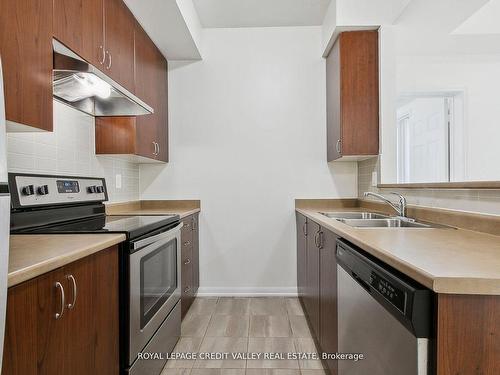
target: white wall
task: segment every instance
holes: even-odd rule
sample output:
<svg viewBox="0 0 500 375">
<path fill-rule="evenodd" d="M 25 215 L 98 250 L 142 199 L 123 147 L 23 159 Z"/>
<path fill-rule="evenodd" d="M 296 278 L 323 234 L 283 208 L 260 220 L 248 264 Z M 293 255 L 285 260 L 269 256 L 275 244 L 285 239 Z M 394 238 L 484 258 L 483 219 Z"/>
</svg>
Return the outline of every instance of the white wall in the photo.
<svg viewBox="0 0 500 375">
<path fill-rule="evenodd" d="M 138 165 L 107 157 L 97 157 L 95 154 L 94 137 L 95 139 L 94 118 L 60 103 L 54 100 L 54 132 L 22 133 L 8 133 L 7 138 L 7 162 L 9 172 L 13 172 L 86 176 L 105 177 L 109 195 L 110 201 L 118 201 L 137 200 L 139 196 L 139 169 Z M 115 185 L 115 174 L 122 174 L 122 188 L 118 189 Z"/>
<path fill-rule="evenodd" d="M 210 29 L 204 31 L 204 61 L 170 64 L 169 81 L 169 95 L 171 162 L 165 166 L 141 166 L 141 199 L 179 199 L 200 198 L 202 203 L 200 230 L 201 293 L 296 293 L 296 275 L 294 198 L 353 197 L 357 195 L 357 163 L 326 164 L 325 67 L 321 54 L 321 27 L 304 27 L 297 28 Z"/>
</svg>

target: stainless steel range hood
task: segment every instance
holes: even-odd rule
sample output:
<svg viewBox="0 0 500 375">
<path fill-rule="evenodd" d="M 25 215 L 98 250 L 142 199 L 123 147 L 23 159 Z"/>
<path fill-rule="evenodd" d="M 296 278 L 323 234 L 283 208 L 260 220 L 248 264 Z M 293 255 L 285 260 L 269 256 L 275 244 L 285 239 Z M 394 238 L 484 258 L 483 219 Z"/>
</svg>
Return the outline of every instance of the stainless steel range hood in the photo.
<svg viewBox="0 0 500 375">
<path fill-rule="evenodd" d="M 61 102 L 93 116 L 133 116 L 150 114 L 155 111 L 147 104 L 116 82 L 56 40 L 53 40 L 53 95 L 55 99 Z"/>
</svg>

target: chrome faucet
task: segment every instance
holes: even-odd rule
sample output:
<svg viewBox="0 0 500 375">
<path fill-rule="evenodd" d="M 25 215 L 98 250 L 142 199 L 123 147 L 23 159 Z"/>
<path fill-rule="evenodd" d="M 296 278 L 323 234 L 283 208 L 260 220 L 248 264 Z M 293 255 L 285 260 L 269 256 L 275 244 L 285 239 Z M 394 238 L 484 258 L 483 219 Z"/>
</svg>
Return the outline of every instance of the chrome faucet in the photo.
<svg viewBox="0 0 500 375">
<path fill-rule="evenodd" d="M 407 216 L 407 202 L 405 197 L 399 193 L 391 192 L 388 194 L 396 195 L 399 199 L 399 205 L 396 204 L 392 202 L 388 199 L 383 196 L 383 195 L 372 192 L 365 192 L 364 195 L 365 197 L 372 196 L 381 200 L 391 206 L 398 214 L 398 216 L 406 218 Z"/>
</svg>

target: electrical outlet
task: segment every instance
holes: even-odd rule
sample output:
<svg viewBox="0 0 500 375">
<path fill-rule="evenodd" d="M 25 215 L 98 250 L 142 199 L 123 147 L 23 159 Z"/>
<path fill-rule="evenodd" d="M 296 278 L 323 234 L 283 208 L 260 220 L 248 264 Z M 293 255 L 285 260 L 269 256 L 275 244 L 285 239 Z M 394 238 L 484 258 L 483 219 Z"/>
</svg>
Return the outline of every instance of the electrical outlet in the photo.
<svg viewBox="0 0 500 375">
<path fill-rule="evenodd" d="M 122 175 L 120 174 L 116 174 L 116 179 L 115 186 L 117 189 L 121 189 L 122 187 Z"/>
<path fill-rule="evenodd" d="M 371 185 L 373 187 L 377 187 L 378 183 L 378 175 L 376 171 L 374 172 L 372 172 Z"/>
</svg>

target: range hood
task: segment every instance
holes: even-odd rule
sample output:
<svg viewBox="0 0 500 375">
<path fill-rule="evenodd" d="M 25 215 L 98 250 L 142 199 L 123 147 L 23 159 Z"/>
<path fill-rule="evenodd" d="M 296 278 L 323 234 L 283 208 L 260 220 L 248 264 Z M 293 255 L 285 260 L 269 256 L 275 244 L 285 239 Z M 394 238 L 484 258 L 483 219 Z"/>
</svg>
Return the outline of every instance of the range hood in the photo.
<svg viewBox="0 0 500 375">
<path fill-rule="evenodd" d="M 155 111 L 151 107 L 126 89 L 56 40 L 53 40 L 53 96 L 57 100 L 92 116 L 134 116 L 150 114 Z"/>
</svg>

